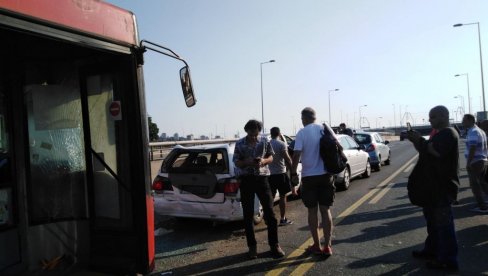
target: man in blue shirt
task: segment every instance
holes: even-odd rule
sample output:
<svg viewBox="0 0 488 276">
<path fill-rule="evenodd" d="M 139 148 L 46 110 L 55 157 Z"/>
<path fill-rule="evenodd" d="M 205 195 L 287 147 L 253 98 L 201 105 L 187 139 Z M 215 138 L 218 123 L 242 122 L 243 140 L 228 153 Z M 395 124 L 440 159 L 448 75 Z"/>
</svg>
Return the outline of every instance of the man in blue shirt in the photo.
<svg viewBox="0 0 488 276">
<path fill-rule="evenodd" d="M 465 155 L 466 161 L 466 168 L 468 173 L 470 185 L 474 196 L 478 206 L 470 210 L 472 211 L 482 213 L 488 213 L 488 206 L 484 199 L 483 194 L 488 195 L 488 184 L 485 180 L 485 176 L 488 164 L 487 151 L 487 140 L 485 132 L 476 125 L 474 116 L 470 114 L 465 114 L 463 118 L 462 124 L 467 131 Z"/>
</svg>

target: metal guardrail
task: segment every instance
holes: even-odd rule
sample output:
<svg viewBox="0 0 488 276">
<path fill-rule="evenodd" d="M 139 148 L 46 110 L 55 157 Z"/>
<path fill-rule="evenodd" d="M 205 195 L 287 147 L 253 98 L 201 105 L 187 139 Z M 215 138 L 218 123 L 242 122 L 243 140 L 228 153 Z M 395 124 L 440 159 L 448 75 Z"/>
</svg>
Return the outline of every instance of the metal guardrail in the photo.
<svg viewBox="0 0 488 276">
<path fill-rule="evenodd" d="M 236 142 L 239 138 L 233 138 L 231 139 L 223 139 L 201 140 L 194 140 L 176 141 L 154 142 L 149 142 L 150 156 L 150 161 L 159 160 L 164 159 L 164 158 L 174 146 L 179 145 L 191 146 L 195 145 L 218 144 L 227 143 L 231 143 Z M 384 132 L 377 132 L 388 140 L 395 136 L 395 132 L 382 131 Z"/>
</svg>

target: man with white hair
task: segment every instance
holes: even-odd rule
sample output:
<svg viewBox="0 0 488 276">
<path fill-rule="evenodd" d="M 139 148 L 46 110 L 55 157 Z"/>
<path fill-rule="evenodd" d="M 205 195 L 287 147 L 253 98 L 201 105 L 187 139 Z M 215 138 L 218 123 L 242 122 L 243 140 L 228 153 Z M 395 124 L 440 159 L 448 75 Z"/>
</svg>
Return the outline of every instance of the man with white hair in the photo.
<svg viewBox="0 0 488 276">
<path fill-rule="evenodd" d="M 330 208 L 333 204 L 335 194 L 334 179 L 332 174 L 327 173 L 322 159 L 320 155 L 320 140 L 322 136 L 323 126 L 319 124 L 315 123 L 316 117 L 315 111 L 309 107 L 305 107 L 301 113 L 301 117 L 304 128 L 299 131 L 296 136 L 294 148 L 294 153 L 292 161 L 292 177 L 296 177 L 296 172 L 298 164 L 301 158 L 302 166 L 301 176 L 302 185 L 301 196 L 304 204 L 308 210 L 308 221 L 309 227 L 314 243 L 307 248 L 308 253 L 319 254 L 327 256 L 332 255 L 331 239 L 331 235 L 333 227 Z M 323 231 L 325 246 L 321 248 L 319 237 L 319 228 L 318 213 L 319 209 L 321 214 Z M 329 128 L 330 135 L 334 135 L 332 130 Z"/>
</svg>

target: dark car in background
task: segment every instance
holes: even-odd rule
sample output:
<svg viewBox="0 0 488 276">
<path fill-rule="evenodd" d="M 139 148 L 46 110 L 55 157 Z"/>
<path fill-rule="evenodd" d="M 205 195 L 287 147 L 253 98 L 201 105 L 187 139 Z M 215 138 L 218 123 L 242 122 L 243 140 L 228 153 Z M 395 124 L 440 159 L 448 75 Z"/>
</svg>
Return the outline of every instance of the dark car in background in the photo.
<svg viewBox="0 0 488 276">
<path fill-rule="evenodd" d="M 407 132 L 408 131 L 404 130 L 400 132 L 400 137 L 399 135 L 400 141 L 406 140 L 404 139 L 407 139 Z"/>
</svg>

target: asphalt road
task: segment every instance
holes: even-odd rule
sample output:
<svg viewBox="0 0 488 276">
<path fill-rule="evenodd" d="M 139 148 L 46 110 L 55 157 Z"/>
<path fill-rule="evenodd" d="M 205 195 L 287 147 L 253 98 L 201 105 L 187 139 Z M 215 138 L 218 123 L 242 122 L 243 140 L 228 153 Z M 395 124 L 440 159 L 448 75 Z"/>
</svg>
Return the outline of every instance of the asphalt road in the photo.
<svg viewBox="0 0 488 276">
<path fill-rule="evenodd" d="M 406 188 L 407 178 L 416 160 L 416 152 L 408 141 L 396 141 L 391 143 L 392 161 L 390 166 L 383 166 L 381 171 L 375 172 L 368 179 L 355 179 L 347 191 L 337 192 L 335 203 L 331 210 L 336 223 L 333 236 L 333 245 L 334 255 L 327 259 L 305 254 L 305 249 L 311 242 L 307 222 L 306 210 L 300 199 L 288 202 L 287 217 L 294 220 L 294 224 L 279 228 L 280 243 L 287 255 L 284 259 L 278 260 L 272 259 L 268 252 L 266 226 L 263 222 L 255 228 L 258 242 L 258 260 L 248 260 L 246 256 L 247 250 L 244 231 L 240 222 L 217 224 L 207 221 L 188 219 L 159 218 L 156 241 L 156 269 L 153 275 L 362 275 L 437 275 L 425 268 L 424 262 L 411 258 L 411 250 L 421 248 L 426 235 L 425 223 L 420 208 L 411 205 L 408 200 Z M 460 275 L 488 275 L 487 255 L 488 251 L 488 215 L 478 215 L 468 211 L 473 201 L 465 170 L 461 170 L 461 179 L 460 204 L 454 207 L 459 246 Z M 461 154 L 461 168 L 464 168 L 464 158 Z M 275 206 L 275 213 L 279 214 L 278 206 Z"/>
</svg>

